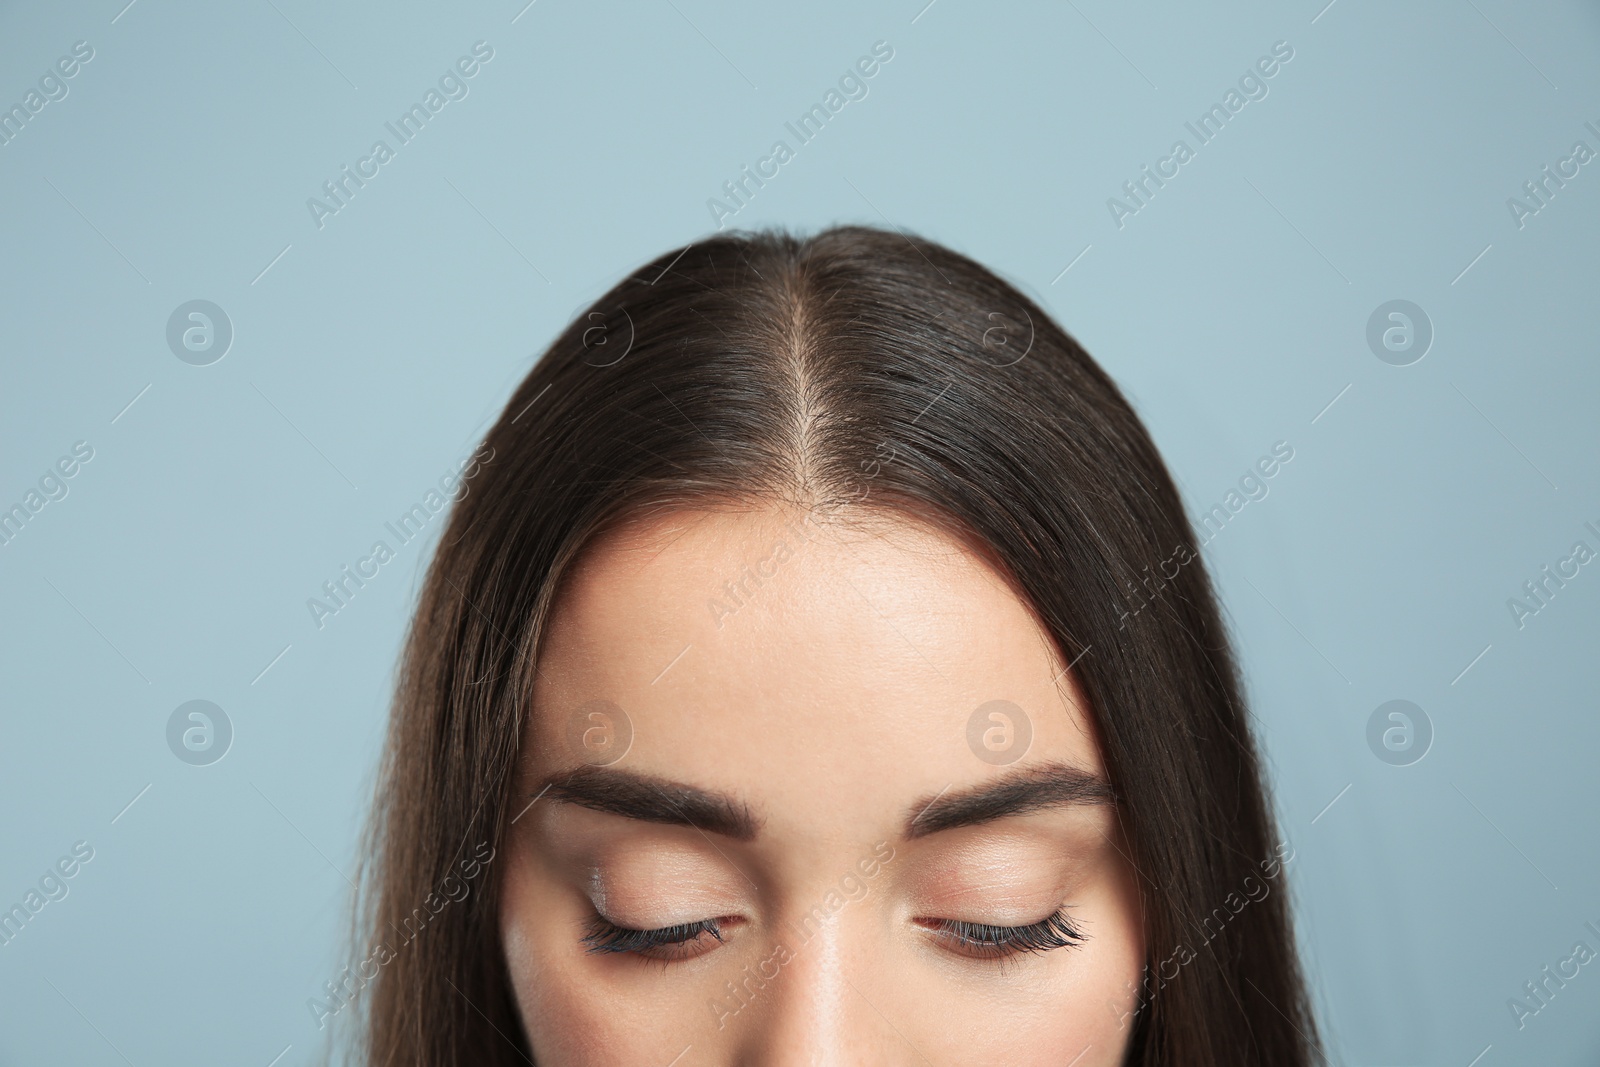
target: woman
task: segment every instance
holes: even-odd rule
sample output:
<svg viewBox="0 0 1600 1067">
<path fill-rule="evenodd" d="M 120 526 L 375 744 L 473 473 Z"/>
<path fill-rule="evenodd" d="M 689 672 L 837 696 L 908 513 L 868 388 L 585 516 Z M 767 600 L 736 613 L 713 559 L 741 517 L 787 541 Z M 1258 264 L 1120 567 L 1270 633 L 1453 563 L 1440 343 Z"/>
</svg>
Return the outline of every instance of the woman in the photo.
<svg viewBox="0 0 1600 1067">
<path fill-rule="evenodd" d="M 782 234 L 718 236 L 653 262 L 609 291 L 555 341 L 506 406 L 432 564 L 409 639 L 374 821 L 365 926 L 372 977 L 360 997 L 371 1064 L 1022 1064 L 1303 1065 L 1318 1053 L 1284 902 L 1291 848 L 1276 837 L 1226 635 L 1177 493 L 1143 426 L 1103 371 L 1036 305 L 980 265 L 928 241 L 852 226 L 802 240 Z"/>
</svg>

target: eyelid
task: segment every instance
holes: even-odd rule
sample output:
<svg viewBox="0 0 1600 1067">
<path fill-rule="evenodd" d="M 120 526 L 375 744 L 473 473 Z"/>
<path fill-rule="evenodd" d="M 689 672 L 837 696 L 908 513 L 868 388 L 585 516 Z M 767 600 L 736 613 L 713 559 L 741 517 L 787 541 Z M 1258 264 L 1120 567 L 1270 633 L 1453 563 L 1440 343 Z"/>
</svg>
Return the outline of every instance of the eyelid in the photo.
<svg viewBox="0 0 1600 1067">
<path fill-rule="evenodd" d="M 916 920 L 938 939 L 946 942 L 960 954 L 976 959 L 1003 959 L 1023 953 L 1040 953 L 1062 948 L 1077 948 L 1089 939 L 1071 919 L 1066 908 L 1061 908 L 1038 922 L 1013 926 L 1005 926 L 950 919 L 928 919 Z"/>
<path fill-rule="evenodd" d="M 726 925 L 739 921 L 736 917 L 717 917 L 653 928 L 627 927 L 597 914 L 588 931 L 580 940 L 587 945 L 586 952 L 592 954 L 634 955 L 669 961 L 704 953 L 692 951 L 692 947 L 707 934 L 719 944 L 724 940 L 723 930 Z M 705 947 L 703 951 L 711 951 L 711 947 Z"/>
</svg>

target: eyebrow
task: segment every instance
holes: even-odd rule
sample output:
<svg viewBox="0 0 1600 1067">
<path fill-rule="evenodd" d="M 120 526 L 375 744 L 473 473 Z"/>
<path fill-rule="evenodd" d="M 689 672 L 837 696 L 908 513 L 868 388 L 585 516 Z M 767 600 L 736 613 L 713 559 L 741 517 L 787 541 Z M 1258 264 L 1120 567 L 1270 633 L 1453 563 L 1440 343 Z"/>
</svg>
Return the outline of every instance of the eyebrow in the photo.
<svg viewBox="0 0 1600 1067">
<path fill-rule="evenodd" d="M 757 837 L 762 824 L 742 801 L 732 795 L 700 788 L 653 775 L 601 767 L 586 767 L 552 778 L 544 789 L 549 796 L 584 808 L 646 822 L 689 827 L 747 842 Z"/>
<path fill-rule="evenodd" d="M 1064 806 L 1115 804 L 1115 795 L 1108 782 L 1100 775 L 1069 764 L 1053 763 L 1012 773 L 996 782 L 953 793 L 942 792 L 915 807 L 908 815 L 904 831 L 906 839 L 915 839 L 943 831 Z"/>
<path fill-rule="evenodd" d="M 758 837 L 762 824 L 745 803 L 730 794 L 700 788 L 658 776 L 605 767 L 586 767 L 552 778 L 539 793 L 586 809 L 646 822 L 687 827 L 747 842 Z M 903 833 L 908 841 L 948 830 L 1071 805 L 1115 804 L 1115 795 L 1105 778 L 1070 764 L 1054 763 L 1013 773 L 995 782 L 954 793 L 942 792 L 914 806 L 908 814 Z"/>
</svg>

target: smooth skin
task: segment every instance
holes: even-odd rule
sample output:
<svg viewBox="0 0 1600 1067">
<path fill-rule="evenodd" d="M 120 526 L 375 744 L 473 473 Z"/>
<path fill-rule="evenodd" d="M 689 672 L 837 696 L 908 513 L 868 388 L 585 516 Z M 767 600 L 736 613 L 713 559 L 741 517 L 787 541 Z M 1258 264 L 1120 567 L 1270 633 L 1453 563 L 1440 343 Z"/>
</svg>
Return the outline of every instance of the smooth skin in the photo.
<svg viewBox="0 0 1600 1067">
<path fill-rule="evenodd" d="M 540 1067 L 575 1065 L 1115 1065 L 1122 1061 L 1145 955 L 1137 891 L 1083 695 L 1035 615 L 1008 583 L 959 541 L 913 518 L 861 511 L 822 519 L 788 507 L 673 512 L 624 525 L 592 545 L 562 583 L 540 658 L 501 879 L 501 941 L 526 1029 Z M 1022 751 L 1020 724 L 985 717 L 970 745 L 968 723 L 980 706 L 1001 699 L 1021 709 L 1033 736 Z M 1035 950 L 1020 950 L 994 927 L 1032 928 Z M 1058 947 L 1060 932 L 1037 926 L 1059 911 L 1079 939 Z M 626 931 L 677 928 L 669 945 Z"/>
</svg>

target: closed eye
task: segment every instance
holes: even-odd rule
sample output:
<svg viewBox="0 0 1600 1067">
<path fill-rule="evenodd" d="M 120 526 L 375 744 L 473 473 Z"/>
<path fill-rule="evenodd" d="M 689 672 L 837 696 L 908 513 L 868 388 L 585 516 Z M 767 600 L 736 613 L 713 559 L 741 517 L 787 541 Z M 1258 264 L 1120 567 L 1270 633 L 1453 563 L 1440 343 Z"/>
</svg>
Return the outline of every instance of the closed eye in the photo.
<svg viewBox="0 0 1600 1067">
<path fill-rule="evenodd" d="M 1014 926 L 1004 926 L 947 919 L 918 920 L 919 924 L 930 931 L 938 942 L 955 953 L 975 959 L 1000 959 L 1024 953 L 1037 953 L 1080 946 L 1088 938 L 1072 922 L 1064 908 L 1037 923 Z"/>
<path fill-rule="evenodd" d="M 689 959 L 710 951 L 723 941 L 723 929 L 727 924 L 737 920 L 713 918 L 649 929 L 629 928 L 597 916 L 582 940 L 590 954 L 628 954 L 661 961 L 671 961 Z"/>
</svg>

